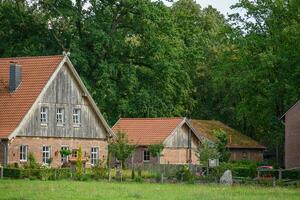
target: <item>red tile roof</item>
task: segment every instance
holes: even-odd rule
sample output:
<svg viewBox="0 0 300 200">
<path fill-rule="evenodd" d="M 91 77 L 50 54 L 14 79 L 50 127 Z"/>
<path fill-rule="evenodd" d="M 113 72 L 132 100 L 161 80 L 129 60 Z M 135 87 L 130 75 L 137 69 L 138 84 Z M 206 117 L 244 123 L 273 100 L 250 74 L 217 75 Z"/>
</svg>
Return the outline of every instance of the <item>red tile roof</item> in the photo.
<svg viewBox="0 0 300 200">
<path fill-rule="evenodd" d="M 142 145 L 147 145 L 162 142 L 169 136 L 172 132 L 185 118 L 179 117 L 177 118 L 121 118 L 112 128 L 114 133 L 117 133 L 119 131 L 126 132 L 128 139 L 131 144 Z"/>
<path fill-rule="evenodd" d="M 0 138 L 7 138 L 17 127 L 25 115 L 31 107 L 55 70 L 63 59 L 62 54 L 57 56 L 45 56 L 29 57 L 7 58 L 0 58 Z M 10 93 L 8 89 L 10 61 L 13 61 L 22 66 L 22 81 L 19 86 L 15 91 Z"/>
<path fill-rule="evenodd" d="M 220 130 L 224 131 L 227 135 L 228 142 L 227 147 L 230 148 L 242 148 L 261 149 L 265 149 L 265 147 L 256 141 L 251 138 L 247 136 L 242 134 L 236 130 L 233 129 L 223 123 L 219 121 L 211 120 L 196 120 L 192 119 L 192 125 L 197 131 L 199 133 L 206 138 L 214 142 L 218 141 L 217 140 L 213 133 L 214 130 Z"/>
</svg>

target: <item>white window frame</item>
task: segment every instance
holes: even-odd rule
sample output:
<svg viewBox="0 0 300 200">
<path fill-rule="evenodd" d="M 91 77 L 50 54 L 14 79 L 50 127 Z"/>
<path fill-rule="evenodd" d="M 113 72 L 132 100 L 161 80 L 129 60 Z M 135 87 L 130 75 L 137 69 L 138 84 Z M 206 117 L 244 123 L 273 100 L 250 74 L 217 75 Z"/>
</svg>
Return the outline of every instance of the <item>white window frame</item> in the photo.
<svg viewBox="0 0 300 200">
<path fill-rule="evenodd" d="M 28 158 L 28 145 L 20 145 L 20 161 L 25 162 L 27 162 Z"/>
<path fill-rule="evenodd" d="M 79 125 L 81 124 L 81 109 L 79 108 L 73 108 L 72 116 L 73 124 L 78 126 Z"/>
<path fill-rule="evenodd" d="M 56 121 L 57 125 L 64 125 L 65 121 L 65 109 L 61 107 L 57 107 L 59 108 L 56 108 Z"/>
<path fill-rule="evenodd" d="M 94 165 L 99 161 L 99 147 L 91 147 L 91 156 L 90 154 L 91 165 L 95 166 Z"/>
<path fill-rule="evenodd" d="M 62 156 L 61 154 L 61 163 L 65 163 L 69 161 L 69 156 Z M 66 150 L 70 150 L 68 145 L 62 145 L 61 148 L 61 150 L 65 149 Z"/>
<path fill-rule="evenodd" d="M 40 120 L 41 124 L 46 124 L 48 123 L 49 109 L 47 106 L 42 106 L 40 109 Z"/>
<path fill-rule="evenodd" d="M 48 162 L 47 162 L 51 157 L 51 146 L 45 145 L 43 145 L 42 148 L 42 163 L 44 164 L 48 164 Z"/>
<path fill-rule="evenodd" d="M 145 162 L 149 162 L 150 160 L 150 154 L 149 150 L 144 150 L 143 153 L 143 161 Z M 144 158 L 148 157 L 148 159 L 146 159 Z M 145 155 L 146 152 L 148 155 Z"/>
</svg>

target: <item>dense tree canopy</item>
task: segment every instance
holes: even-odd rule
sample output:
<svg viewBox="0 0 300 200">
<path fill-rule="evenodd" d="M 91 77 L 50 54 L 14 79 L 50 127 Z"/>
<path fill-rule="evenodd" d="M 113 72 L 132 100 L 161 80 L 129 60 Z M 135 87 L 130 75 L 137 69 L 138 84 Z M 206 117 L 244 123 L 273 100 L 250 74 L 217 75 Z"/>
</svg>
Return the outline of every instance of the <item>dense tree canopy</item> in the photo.
<svg viewBox="0 0 300 200">
<path fill-rule="evenodd" d="M 264 143 L 271 149 L 283 149 L 283 126 L 278 119 L 300 96 L 300 20 L 299 16 L 300 4 L 299 0 L 242 0 L 232 7 L 245 9 L 246 15 L 233 14 L 227 19 L 212 7 L 202 8 L 192 0 L 179 0 L 170 7 L 165 6 L 161 1 L 136 0 L 0 0 L 0 57 L 32 55 L 47 55 L 60 54 L 64 51 L 70 51 L 72 61 L 101 110 L 111 125 L 120 117 L 140 117 L 185 116 L 204 119 L 218 119 L 238 129 L 244 133 Z"/>
</svg>

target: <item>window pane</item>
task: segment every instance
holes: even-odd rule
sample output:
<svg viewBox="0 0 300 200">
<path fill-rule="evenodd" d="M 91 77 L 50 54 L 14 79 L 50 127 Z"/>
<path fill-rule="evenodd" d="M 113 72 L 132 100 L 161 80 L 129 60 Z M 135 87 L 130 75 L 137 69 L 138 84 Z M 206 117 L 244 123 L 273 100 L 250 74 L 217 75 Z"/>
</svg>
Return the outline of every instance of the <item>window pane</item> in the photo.
<svg viewBox="0 0 300 200">
<path fill-rule="evenodd" d="M 149 161 L 150 159 L 150 152 L 146 150 L 144 151 L 143 160 L 145 161 Z"/>
<path fill-rule="evenodd" d="M 41 123 L 47 123 L 48 121 L 48 108 L 46 107 L 41 107 L 40 117 Z"/>
<path fill-rule="evenodd" d="M 93 165 L 97 164 L 97 163 L 99 160 L 99 148 L 97 147 L 92 147 L 91 150 L 91 164 Z"/>
</svg>

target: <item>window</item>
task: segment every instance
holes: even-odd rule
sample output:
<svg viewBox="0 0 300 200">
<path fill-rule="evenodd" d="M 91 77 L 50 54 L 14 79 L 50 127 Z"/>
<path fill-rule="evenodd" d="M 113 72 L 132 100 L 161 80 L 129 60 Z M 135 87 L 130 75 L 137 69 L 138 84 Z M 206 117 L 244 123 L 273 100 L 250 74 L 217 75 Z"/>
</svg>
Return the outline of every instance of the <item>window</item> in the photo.
<svg viewBox="0 0 300 200">
<path fill-rule="evenodd" d="M 91 164 L 93 165 L 97 164 L 97 163 L 99 159 L 99 148 L 97 147 L 92 147 L 91 150 Z"/>
<path fill-rule="evenodd" d="M 48 122 L 48 107 L 41 107 L 40 116 L 40 120 L 42 124 L 47 124 Z"/>
<path fill-rule="evenodd" d="M 81 122 L 81 110 L 77 108 L 74 108 L 73 111 L 73 124 L 79 125 Z"/>
<path fill-rule="evenodd" d="M 69 158 L 69 157 L 70 156 L 61 154 L 61 162 L 63 163 L 67 163 Z M 69 149 L 69 147 L 67 146 L 62 146 L 61 148 L 61 152 L 64 151 L 68 151 Z"/>
<path fill-rule="evenodd" d="M 42 162 L 45 164 L 49 164 L 51 156 L 50 150 L 50 146 L 43 146 L 42 151 L 42 160 L 43 158 Z"/>
<path fill-rule="evenodd" d="M 56 118 L 57 124 L 63 124 L 64 122 L 64 109 L 62 108 L 57 108 L 56 113 Z"/>
<path fill-rule="evenodd" d="M 144 150 L 143 157 L 144 162 L 145 161 L 149 161 L 150 159 L 150 152 L 148 150 Z"/>
<path fill-rule="evenodd" d="M 73 149 L 72 152 L 72 157 L 77 158 L 78 154 L 78 149 Z"/>
<path fill-rule="evenodd" d="M 28 146 L 26 145 L 21 145 L 20 148 L 20 161 L 27 161 L 28 153 Z"/>
<path fill-rule="evenodd" d="M 243 158 L 243 159 L 247 159 L 248 157 L 248 153 L 244 151 L 242 154 Z"/>
</svg>

